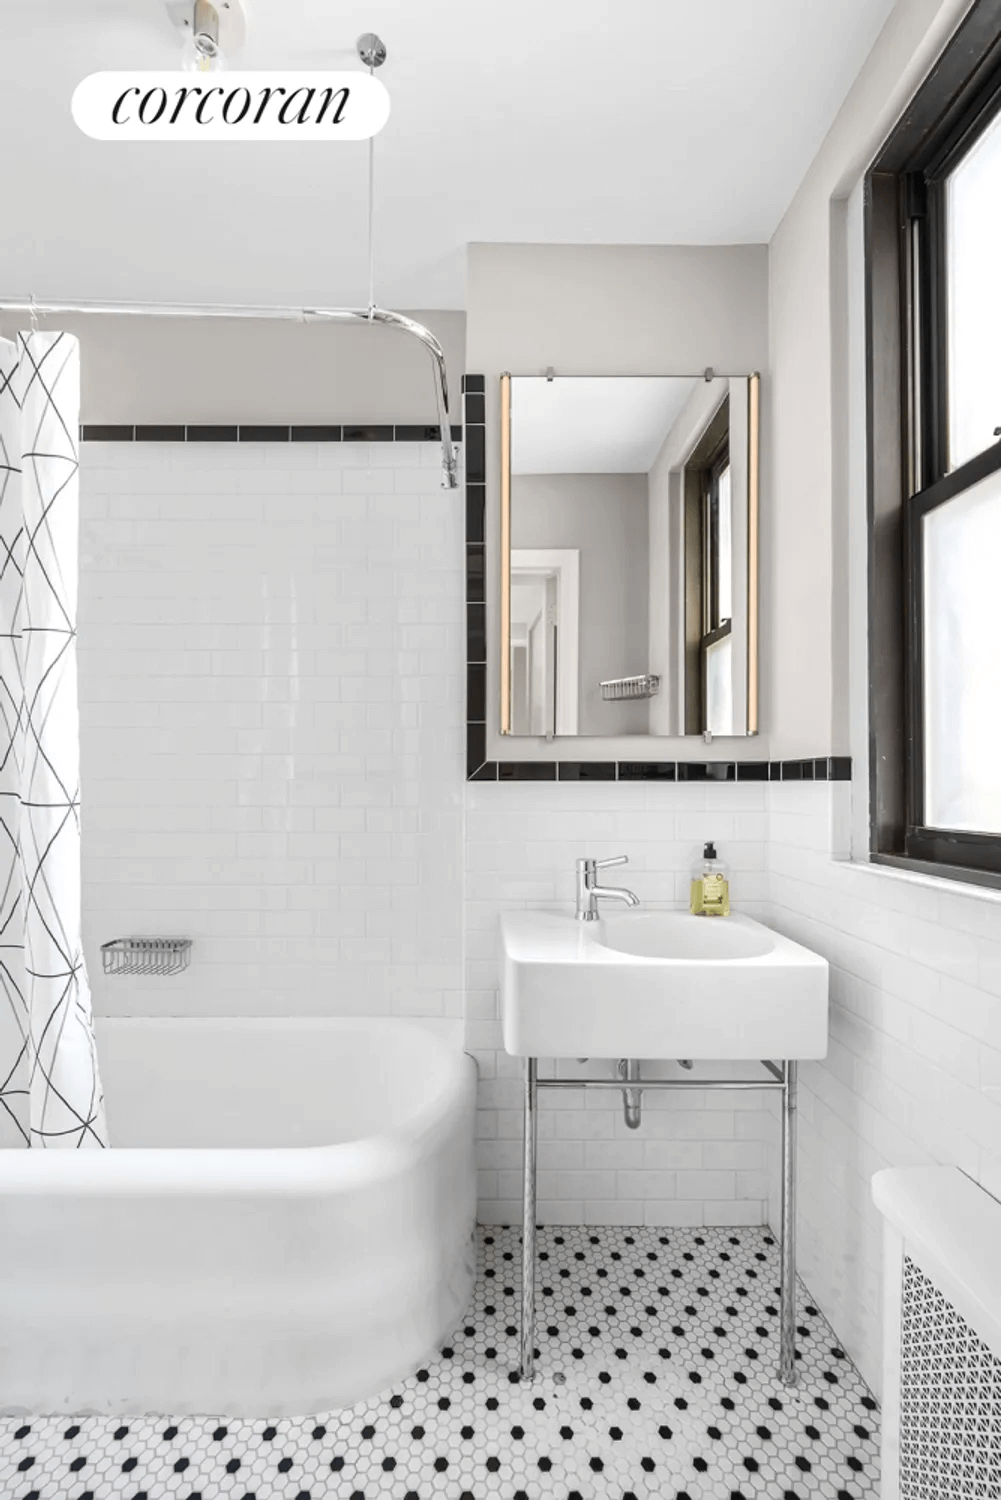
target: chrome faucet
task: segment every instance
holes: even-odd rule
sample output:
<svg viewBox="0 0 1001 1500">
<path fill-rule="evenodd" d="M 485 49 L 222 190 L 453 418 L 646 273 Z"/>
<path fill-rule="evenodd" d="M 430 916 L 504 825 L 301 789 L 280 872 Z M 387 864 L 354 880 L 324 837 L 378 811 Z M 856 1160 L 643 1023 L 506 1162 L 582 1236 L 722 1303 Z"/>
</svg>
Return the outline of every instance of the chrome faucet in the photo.
<svg viewBox="0 0 1001 1500">
<path fill-rule="evenodd" d="M 601 886 L 597 884 L 597 871 L 604 868 L 628 863 L 627 855 L 603 860 L 584 858 L 576 860 L 576 919 L 585 922 L 597 921 L 599 917 L 597 902 L 600 898 L 620 900 L 629 906 L 639 906 L 639 901 L 633 892 L 623 888 Z"/>
</svg>

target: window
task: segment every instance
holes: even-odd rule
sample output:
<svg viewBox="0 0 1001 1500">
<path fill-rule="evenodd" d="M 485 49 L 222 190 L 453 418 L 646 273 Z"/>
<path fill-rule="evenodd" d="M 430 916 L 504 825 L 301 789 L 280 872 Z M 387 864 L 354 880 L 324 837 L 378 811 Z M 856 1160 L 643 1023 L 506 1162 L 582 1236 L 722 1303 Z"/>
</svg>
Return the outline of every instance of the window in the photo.
<svg viewBox="0 0 1001 1500">
<path fill-rule="evenodd" d="M 685 734 L 733 735 L 734 731 L 733 640 L 733 502 L 730 459 L 730 398 L 728 393 L 711 417 L 684 464 L 685 633 Z"/>
<path fill-rule="evenodd" d="M 732 521 L 729 437 L 727 433 L 721 446 L 712 457 L 705 471 L 705 487 L 703 497 L 704 559 L 705 575 L 703 589 L 702 677 L 705 697 L 703 709 L 705 727 L 714 735 L 733 734 L 732 711 Z"/>
<path fill-rule="evenodd" d="M 1001 886 L 1001 500 L 1001 0 L 978 0 L 882 152 L 867 182 L 870 521 L 870 713 L 872 736 L 872 857 Z"/>
</svg>

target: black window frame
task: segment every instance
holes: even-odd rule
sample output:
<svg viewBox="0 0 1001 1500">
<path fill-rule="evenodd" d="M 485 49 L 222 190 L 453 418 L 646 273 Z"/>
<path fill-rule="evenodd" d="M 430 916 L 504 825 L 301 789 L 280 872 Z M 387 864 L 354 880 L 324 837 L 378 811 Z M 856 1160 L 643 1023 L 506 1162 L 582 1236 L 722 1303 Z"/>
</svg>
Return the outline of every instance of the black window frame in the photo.
<svg viewBox="0 0 1001 1500">
<path fill-rule="evenodd" d="M 711 647 L 732 634 L 732 618 L 721 616 L 719 605 L 720 546 L 719 541 L 719 484 L 722 473 L 730 466 L 729 431 L 728 425 L 724 436 L 707 460 L 704 472 L 703 507 L 703 631 L 700 643 L 700 660 L 702 692 L 702 725 L 708 728 L 708 654 Z"/>
<path fill-rule="evenodd" d="M 948 453 L 947 228 L 945 206 L 948 177 L 1001 113 L 1001 0 L 977 0 L 870 169 L 865 184 L 868 405 L 870 667 L 870 854 L 874 861 L 1001 888 L 1001 835 L 928 827 L 924 817 L 923 587 L 922 518 L 1001 469 L 1001 436 L 974 457 L 950 471 Z"/>
</svg>

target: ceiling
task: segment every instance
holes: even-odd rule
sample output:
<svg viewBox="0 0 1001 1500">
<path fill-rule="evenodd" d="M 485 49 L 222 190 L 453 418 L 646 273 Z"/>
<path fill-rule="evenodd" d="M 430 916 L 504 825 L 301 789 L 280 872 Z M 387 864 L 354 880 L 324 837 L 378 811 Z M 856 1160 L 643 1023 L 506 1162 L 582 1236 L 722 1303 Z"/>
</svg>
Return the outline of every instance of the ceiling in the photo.
<svg viewBox="0 0 1001 1500">
<path fill-rule="evenodd" d="M 346 66 L 359 33 L 376 29 L 388 44 L 389 58 L 380 75 L 392 94 L 392 115 L 376 146 L 376 295 L 384 305 L 423 309 L 464 307 L 465 246 L 471 241 L 570 243 L 749 243 L 769 240 L 894 3 L 890 0 L 505 0 L 503 5 L 432 0 L 250 0 L 250 43 L 239 66 Z M 180 52 L 162 0 L 0 0 L 0 134 L 6 146 L 6 202 L 0 230 L 0 294 L 150 300 L 364 303 L 367 299 L 366 146 L 102 144 L 82 136 L 71 121 L 68 104 L 76 83 L 93 70 L 174 67 Z"/>
<path fill-rule="evenodd" d="M 561 377 L 550 381 L 543 377 L 515 377 L 512 390 L 512 474 L 605 474 L 648 473 L 697 383 L 704 377 Z"/>
</svg>

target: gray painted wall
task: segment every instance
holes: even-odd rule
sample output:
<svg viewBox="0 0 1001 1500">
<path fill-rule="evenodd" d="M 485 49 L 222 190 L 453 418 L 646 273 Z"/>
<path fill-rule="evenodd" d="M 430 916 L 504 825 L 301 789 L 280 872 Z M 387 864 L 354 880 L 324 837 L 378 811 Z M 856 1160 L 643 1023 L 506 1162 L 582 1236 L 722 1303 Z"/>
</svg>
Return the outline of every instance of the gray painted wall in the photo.
<svg viewBox="0 0 1001 1500">
<path fill-rule="evenodd" d="M 648 671 L 648 552 L 649 548 L 648 487 L 646 474 L 517 475 L 512 482 L 512 546 L 518 548 L 577 548 L 580 554 L 579 733 L 585 735 L 646 734 L 649 723 L 649 701 L 604 702 L 598 686 L 600 680 Z"/>
<path fill-rule="evenodd" d="M 488 457 L 487 513 L 488 539 L 499 535 L 499 374 L 543 374 L 550 365 L 561 375 L 692 375 L 711 365 L 722 374 L 744 374 L 768 368 L 768 251 L 766 246 L 618 246 L 475 244 L 470 245 L 467 305 L 467 370 L 485 374 Z M 497 733 L 499 694 L 499 560 L 488 542 L 487 618 L 490 655 L 488 666 L 488 757 L 511 759 L 511 742 Z M 767 722 L 761 738 L 717 741 L 708 753 L 722 758 L 767 756 Z M 702 738 L 660 739 L 650 752 L 663 759 L 705 758 Z M 588 755 L 629 759 L 637 744 L 604 735 L 586 745 Z M 542 740 L 526 738 L 517 740 L 518 758 L 553 759 L 553 749 Z M 767 378 L 763 382 L 763 410 L 768 411 Z M 572 741 L 560 745 L 563 756 L 572 755 Z"/>
</svg>

